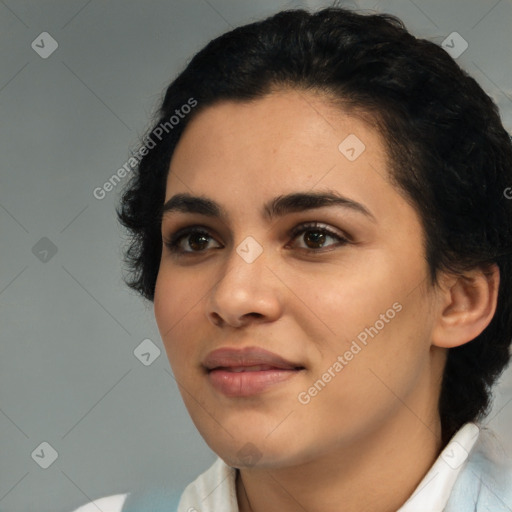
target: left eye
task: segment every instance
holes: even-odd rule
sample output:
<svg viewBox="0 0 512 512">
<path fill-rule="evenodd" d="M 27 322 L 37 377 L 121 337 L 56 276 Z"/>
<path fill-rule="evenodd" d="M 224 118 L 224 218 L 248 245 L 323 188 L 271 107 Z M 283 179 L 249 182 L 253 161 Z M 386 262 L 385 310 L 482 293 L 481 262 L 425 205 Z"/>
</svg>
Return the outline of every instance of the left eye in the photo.
<svg viewBox="0 0 512 512">
<path fill-rule="evenodd" d="M 302 235 L 307 246 L 305 249 L 308 249 L 314 252 L 320 252 L 318 251 L 324 247 L 317 247 L 318 244 L 324 244 L 327 238 L 334 238 L 338 243 L 338 245 L 344 245 L 350 241 L 348 239 L 325 227 L 323 227 L 315 223 L 309 224 L 299 226 L 292 231 L 291 235 L 294 239 Z M 303 236 L 308 233 L 307 237 Z M 302 250 L 305 247 L 301 247 Z"/>
</svg>

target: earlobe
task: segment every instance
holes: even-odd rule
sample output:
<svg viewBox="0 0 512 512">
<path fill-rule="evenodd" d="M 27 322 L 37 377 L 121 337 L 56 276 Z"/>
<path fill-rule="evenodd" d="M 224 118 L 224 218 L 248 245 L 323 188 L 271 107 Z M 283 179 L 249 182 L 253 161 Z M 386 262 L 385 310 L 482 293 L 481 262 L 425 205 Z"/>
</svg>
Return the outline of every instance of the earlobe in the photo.
<svg viewBox="0 0 512 512">
<path fill-rule="evenodd" d="M 500 278 L 499 267 L 494 264 L 489 267 L 475 269 L 466 273 L 462 276 L 445 276 L 444 286 L 439 289 L 439 304 L 436 321 L 432 335 L 432 344 L 439 347 L 450 348 L 462 345 L 472 340 L 484 331 L 491 321 L 496 310 Z"/>
</svg>

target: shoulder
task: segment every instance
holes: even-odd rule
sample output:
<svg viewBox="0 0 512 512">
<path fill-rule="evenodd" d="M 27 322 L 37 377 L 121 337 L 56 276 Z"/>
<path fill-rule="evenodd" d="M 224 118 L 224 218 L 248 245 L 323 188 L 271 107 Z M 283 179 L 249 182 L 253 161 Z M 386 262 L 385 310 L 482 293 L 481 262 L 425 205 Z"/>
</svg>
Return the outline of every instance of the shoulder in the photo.
<svg viewBox="0 0 512 512">
<path fill-rule="evenodd" d="M 236 469 L 228 466 L 222 459 L 218 458 L 211 466 L 186 487 L 182 494 L 173 489 L 160 487 L 152 489 L 108 496 L 93 501 L 73 511 L 74 512 L 124 512 L 167 512 L 174 509 L 180 512 L 217 512 L 221 510 L 225 512 L 238 512 L 238 506 L 236 496 Z"/>
<path fill-rule="evenodd" d="M 178 512 L 217 512 L 221 510 L 224 512 L 238 512 L 238 507 L 236 495 L 236 469 L 227 465 L 222 459 L 218 459 L 204 472 L 185 488 L 180 500 L 178 508 Z"/>
<path fill-rule="evenodd" d="M 72 512 L 98 512 L 99 509 L 103 512 L 121 512 L 124 504 L 129 494 L 118 494 L 114 495 L 108 496 L 95 500 L 76 509 Z"/>
<path fill-rule="evenodd" d="M 480 435 L 473 449 L 470 453 L 453 489 L 449 504 L 454 510 L 461 511 L 466 510 L 460 507 L 467 504 L 469 510 L 474 511 L 502 510 L 504 506 L 512 510 L 512 462 L 509 455 L 507 456 L 501 445 L 500 440 L 492 430 L 481 427 Z M 453 509 L 448 507 L 447 512 Z"/>
</svg>

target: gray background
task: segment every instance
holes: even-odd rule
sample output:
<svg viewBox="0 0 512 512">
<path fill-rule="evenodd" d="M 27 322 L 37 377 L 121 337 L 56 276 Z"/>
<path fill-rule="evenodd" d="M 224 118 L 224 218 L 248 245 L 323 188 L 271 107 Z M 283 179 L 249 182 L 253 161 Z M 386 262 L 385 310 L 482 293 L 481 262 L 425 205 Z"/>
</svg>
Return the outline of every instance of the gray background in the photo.
<svg viewBox="0 0 512 512">
<path fill-rule="evenodd" d="M 232 27 L 264 17 L 286 7 L 319 8 L 330 4 L 322 1 L 218 0 L 158 1 L 42 0 L 0 0 L 0 230 L 1 238 L 0 295 L 1 354 L 0 363 L 0 509 L 4 511 L 68 511 L 92 499 L 161 483 L 181 489 L 216 459 L 197 432 L 183 406 L 156 327 L 152 309 L 123 285 L 121 278 L 121 245 L 125 239 L 113 213 L 122 184 L 100 201 L 91 194 L 124 164 L 144 131 L 164 88 L 191 56 L 209 40 Z M 406 0 L 360 1 L 356 6 L 399 15 L 413 33 L 440 43 L 455 30 L 470 44 L 457 61 L 478 80 L 500 107 L 506 128 L 512 132 L 512 0 Z M 512 370 L 502 377 L 488 423 L 502 438 L 503 446 L 512 454 Z M 58 50 L 43 60 L 30 45 L 45 30 L 58 42 Z M 137 346 L 148 337 L 162 352 L 148 367 L 133 355 Z M 42 442 L 48 442 L 59 456 L 46 470 L 31 455 Z"/>
</svg>

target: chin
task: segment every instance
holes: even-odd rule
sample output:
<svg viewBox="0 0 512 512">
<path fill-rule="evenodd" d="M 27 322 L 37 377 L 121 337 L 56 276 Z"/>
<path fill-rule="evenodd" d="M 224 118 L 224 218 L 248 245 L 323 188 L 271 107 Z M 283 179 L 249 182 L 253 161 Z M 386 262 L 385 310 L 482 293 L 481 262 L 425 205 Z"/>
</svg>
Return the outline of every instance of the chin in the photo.
<svg viewBox="0 0 512 512">
<path fill-rule="evenodd" d="M 224 436 L 222 440 L 215 436 L 215 440 L 204 438 L 211 450 L 219 456 L 227 465 L 241 469 L 257 468 L 264 469 L 292 466 L 305 461 L 304 453 L 298 451 L 297 443 L 292 443 L 288 446 L 283 439 L 276 436 L 273 440 L 266 439 L 268 432 L 262 432 L 257 436 Z"/>
</svg>

